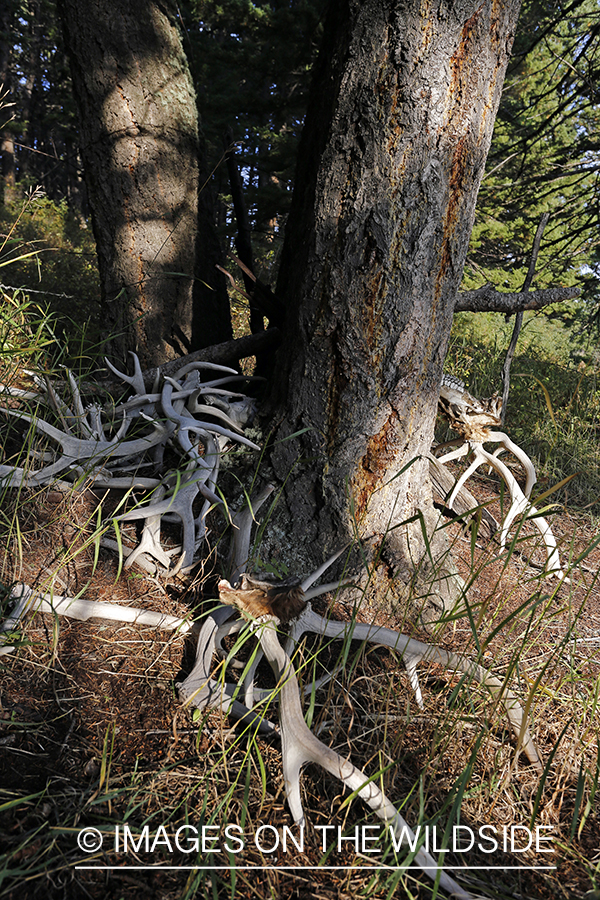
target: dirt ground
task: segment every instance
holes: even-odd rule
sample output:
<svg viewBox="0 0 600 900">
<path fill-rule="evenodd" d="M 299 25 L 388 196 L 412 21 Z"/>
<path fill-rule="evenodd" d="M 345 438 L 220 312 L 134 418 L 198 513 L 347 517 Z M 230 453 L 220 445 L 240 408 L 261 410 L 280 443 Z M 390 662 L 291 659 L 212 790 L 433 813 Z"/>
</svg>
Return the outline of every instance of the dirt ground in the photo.
<svg viewBox="0 0 600 900">
<path fill-rule="evenodd" d="M 243 743 L 232 743 L 229 725 L 218 712 L 199 719 L 180 705 L 174 685 L 193 667 L 195 636 L 100 620 L 81 621 L 38 614 L 27 620 L 15 651 L 0 658 L 0 836 L 5 863 L 0 878 L 0 897 L 120 898 L 201 896 L 346 898 L 370 887 L 372 897 L 389 895 L 389 875 L 340 870 L 281 872 L 239 870 L 234 887 L 229 874 L 194 870 L 82 870 L 75 867 L 92 859 L 98 864 L 123 864 L 115 852 L 85 857 L 75 842 L 80 828 L 130 823 L 134 825 L 204 821 L 227 793 L 229 821 L 292 826 L 284 799 L 278 742 L 259 739 L 253 756 Z M 452 791 L 476 744 L 478 749 L 460 823 L 522 824 L 533 814 L 537 823 L 554 827 L 560 839 L 556 871 L 495 873 L 492 877 L 497 897 L 578 898 L 600 884 L 600 818 L 595 797 L 579 828 L 589 791 L 581 773 L 586 769 L 598 784 L 598 691 L 600 687 L 600 552 L 596 547 L 571 574 L 571 584 L 538 577 L 544 553 L 532 549 L 537 531 L 527 522 L 511 555 L 500 552 L 497 542 L 475 543 L 459 522 L 447 525 L 456 561 L 468 588 L 471 615 L 482 635 L 482 662 L 500 676 L 509 671 L 513 687 L 526 704 L 545 769 L 541 780 L 524 758 L 515 758 L 513 737 L 498 719 L 483 730 L 486 713 L 478 698 L 440 738 L 436 723 L 450 713 L 460 677 L 431 665 L 422 675 L 426 709 L 416 708 L 402 666 L 388 651 L 374 649 L 357 661 L 351 677 L 323 701 L 315 719 L 329 722 L 322 736 L 360 766 L 395 764 L 386 776 L 386 790 L 395 801 L 411 796 L 402 812 L 410 823 L 419 812 L 418 783 L 422 776 L 425 818 L 452 799 Z M 85 542 L 95 523 L 93 498 L 43 495 L 31 502 L 0 566 L 4 585 L 18 581 L 47 590 L 60 594 L 141 607 L 182 617 L 200 614 L 207 599 L 214 598 L 219 565 L 211 560 L 193 579 L 176 578 L 166 585 L 133 567 L 119 572 L 116 554 Z M 304 805 L 310 821 L 351 827 L 365 815 L 358 801 L 340 811 L 342 786 L 311 765 L 303 775 Z M 573 561 L 598 537 L 590 519 L 561 509 L 550 518 L 564 560 Z M 452 621 L 434 635 L 414 626 L 413 636 L 473 655 L 473 622 L 463 617 Z M 306 863 L 306 856 L 261 853 L 254 846 L 242 856 L 245 865 Z M 470 490 L 500 518 L 495 482 L 479 476 Z M 542 865 L 544 856 L 499 854 L 495 865 Z M 398 709 L 379 722 L 382 681 Z M 342 596 L 333 609 L 334 616 L 346 620 L 352 611 Z M 424 878 L 411 882 L 414 896 L 430 892 Z M 355 861 L 351 848 L 336 858 L 338 864 Z M 314 603 L 324 613 L 334 601 L 326 597 Z M 323 854 L 311 845 L 309 860 L 317 864 Z M 159 857 L 138 852 L 140 864 Z M 372 862 L 366 854 L 358 855 L 366 867 Z M 489 861 L 479 853 L 479 866 Z"/>
</svg>

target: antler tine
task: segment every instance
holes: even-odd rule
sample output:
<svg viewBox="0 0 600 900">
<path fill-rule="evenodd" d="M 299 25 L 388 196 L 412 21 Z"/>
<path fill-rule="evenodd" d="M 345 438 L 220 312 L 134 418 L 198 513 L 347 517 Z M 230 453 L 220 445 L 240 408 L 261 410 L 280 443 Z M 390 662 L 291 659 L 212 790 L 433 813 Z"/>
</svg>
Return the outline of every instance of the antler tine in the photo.
<svg viewBox="0 0 600 900">
<path fill-rule="evenodd" d="M 311 604 L 307 603 L 306 607 L 292 623 L 284 649 L 290 655 L 304 633 L 309 632 L 336 639 L 344 639 L 349 636 L 358 640 L 371 640 L 375 643 L 385 643 L 369 636 L 371 632 L 355 634 L 357 630 L 361 632 L 362 623 L 353 622 L 343 623 L 321 617 L 313 611 Z M 404 664 L 419 708 L 424 708 L 424 703 L 417 672 L 417 663 L 422 658 L 417 654 L 411 653 L 409 648 L 400 654 Z M 397 643 L 401 636 L 396 632 L 389 632 L 396 636 L 396 641 L 392 649 L 398 650 Z M 334 676 L 333 672 L 319 680 L 324 684 Z M 307 600 L 316 595 L 309 591 L 307 596 Z M 336 589 L 341 586 L 335 583 L 332 589 Z M 327 585 L 322 588 L 332 587 Z"/>
<path fill-rule="evenodd" d="M 558 552 L 556 540 L 548 523 L 545 518 L 538 514 L 537 510 L 526 497 L 515 478 L 505 464 L 497 457 L 487 451 L 482 447 L 478 447 L 478 455 L 481 462 L 486 462 L 499 473 L 507 485 L 511 500 L 511 505 L 502 525 L 502 529 L 499 538 L 501 546 L 504 546 L 509 529 L 517 516 L 525 514 L 526 518 L 530 518 L 541 534 L 546 549 L 548 574 L 555 575 L 568 584 L 569 580 L 562 569 Z"/>
<path fill-rule="evenodd" d="M 107 437 L 102 420 L 102 409 L 94 403 L 88 407 L 85 416 L 86 423 L 89 423 L 89 428 L 90 436 L 98 440 L 107 441 Z M 123 435 L 119 434 L 117 437 L 120 439 Z"/>
<path fill-rule="evenodd" d="M 202 384 L 199 390 L 201 391 L 202 395 L 208 398 L 212 398 L 223 397 L 227 402 L 227 398 L 240 399 L 250 399 L 243 393 L 231 391 L 224 388 L 210 388 L 209 392 L 205 394 L 205 390 L 208 386 L 206 384 Z"/>
<path fill-rule="evenodd" d="M 512 453 L 521 463 L 526 473 L 526 484 L 524 490 L 525 495 L 529 500 L 533 487 L 538 479 L 532 461 L 522 448 L 517 445 L 503 432 L 491 432 L 488 437 L 489 442 L 498 442 L 507 450 Z"/>
<path fill-rule="evenodd" d="M 178 381 L 190 372 L 203 369 L 226 373 L 227 374 L 239 375 L 238 370 L 219 364 L 202 361 L 193 361 L 183 366 L 172 376 L 174 380 Z"/>
<path fill-rule="evenodd" d="M 182 449 L 196 465 L 207 470 L 211 469 L 210 465 L 193 445 L 189 437 L 187 425 L 191 426 L 196 424 L 196 420 L 183 415 L 174 408 L 172 400 L 174 386 L 175 383 L 170 378 L 165 380 L 161 394 L 161 407 L 166 417 L 174 424 L 179 444 Z"/>
<path fill-rule="evenodd" d="M 132 385 L 137 393 L 141 394 L 145 393 L 146 389 L 140 362 L 139 358 L 134 351 L 128 351 L 133 358 L 134 368 L 134 374 L 132 377 Z"/>
<path fill-rule="evenodd" d="M 222 410 L 218 407 L 198 403 L 197 401 L 193 403 L 188 403 L 187 408 L 191 414 L 200 415 L 209 415 L 217 418 L 237 434 L 243 434 L 242 428 L 235 422 Z"/>
<path fill-rule="evenodd" d="M 350 543 L 348 543 L 335 553 L 313 573 L 305 578 L 301 585 L 302 589 L 305 593 L 314 583 L 350 546 Z"/>
<path fill-rule="evenodd" d="M 149 392 L 142 395 L 137 395 L 118 405 L 114 409 L 116 413 L 134 411 L 139 407 L 145 405 L 153 405 L 160 402 L 162 392 Z M 197 388 L 189 388 L 187 389 L 176 389 L 172 396 L 172 400 L 186 399 L 197 391 Z"/>
<path fill-rule="evenodd" d="M 248 561 L 250 549 L 251 530 L 255 515 L 266 500 L 271 495 L 275 489 L 272 484 L 267 484 L 255 495 L 247 499 L 243 506 L 234 514 L 231 524 L 233 531 L 232 543 L 229 556 L 228 567 L 231 571 L 230 580 L 235 583 L 242 573 Z"/>
<path fill-rule="evenodd" d="M 83 405 L 78 384 L 72 372 L 68 369 L 66 369 L 67 376 L 71 390 L 75 411 L 75 424 L 81 436 L 86 439 L 93 438 L 99 439 L 100 435 L 96 435 L 92 426 L 88 420 L 87 413 Z"/>
<path fill-rule="evenodd" d="M 315 586 L 304 592 L 305 599 L 308 601 L 320 596 L 325 593 L 334 593 L 344 588 L 353 586 L 354 582 L 343 579 L 336 581 Z"/>
<path fill-rule="evenodd" d="M 133 357 L 134 363 L 134 375 L 129 375 L 119 371 L 106 356 L 105 361 L 112 373 L 125 383 L 131 386 L 138 395 L 142 395 L 146 393 L 146 389 L 138 356 L 135 352 L 129 351 Z"/>
<path fill-rule="evenodd" d="M 352 791 L 357 793 L 382 820 L 392 828 L 399 839 L 416 840 L 415 835 L 399 812 L 378 787 L 364 773 L 323 743 L 309 730 L 302 715 L 297 678 L 292 662 L 279 643 L 276 628 L 278 621 L 275 617 L 264 617 L 254 623 L 261 646 L 278 679 L 280 718 L 284 780 L 288 804 L 296 824 L 305 824 L 300 794 L 300 771 L 305 762 L 315 762 L 339 779 Z M 431 855 L 421 848 L 414 857 L 416 862 L 431 879 L 438 882 L 441 887 L 459 900 L 473 900 L 473 895 L 463 889 L 448 875 Z"/>
<path fill-rule="evenodd" d="M 250 376 L 235 374 L 237 375 L 229 375 L 225 377 L 208 382 L 203 382 L 202 386 L 203 390 L 213 389 L 225 384 L 229 384 L 232 382 L 263 382 L 267 379 L 261 376 Z"/>
<path fill-rule="evenodd" d="M 104 361 L 112 373 L 117 376 L 120 381 L 123 381 L 131 387 L 133 387 L 133 378 L 125 372 L 120 372 L 115 365 L 112 364 L 108 356 L 104 356 Z M 139 391 L 136 393 L 143 393 L 143 391 Z"/>
<path fill-rule="evenodd" d="M 107 548 L 118 554 L 127 558 L 134 550 L 104 536 L 100 540 L 100 546 Z M 136 561 L 137 565 L 146 571 L 152 576 L 156 576 L 159 570 L 157 564 L 144 554 L 140 554 Z"/>
<path fill-rule="evenodd" d="M 214 458 L 213 466 L 206 483 L 206 487 L 211 491 L 215 491 L 220 465 L 220 455 L 218 445 L 216 440 L 210 432 L 200 433 L 201 438 L 205 443 L 205 453 L 208 458 Z M 213 504 L 210 499 L 206 498 L 202 506 L 201 510 L 195 520 L 195 527 L 196 531 L 195 542 L 195 551 L 199 549 L 206 536 L 206 517 Z"/>
<path fill-rule="evenodd" d="M 201 422 L 178 413 L 174 408 L 171 401 L 173 390 L 173 384 L 171 380 L 166 378 L 161 397 L 161 405 L 166 416 L 178 425 L 177 436 L 178 440 L 183 450 L 194 459 L 203 459 L 192 446 L 187 432 L 191 431 L 197 433 L 203 431 L 209 431 L 226 437 L 231 440 L 240 442 L 258 451 L 259 447 L 243 435 L 237 434 L 212 423 Z"/>
<path fill-rule="evenodd" d="M 480 444 L 475 444 L 468 449 L 474 454 L 474 459 L 464 471 L 456 482 L 447 502 L 449 510 L 452 510 L 455 501 L 462 488 L 470 476 L 477 470 L 484 460 L 479 452 Z"/>
<path fill-rule="evenodd" d="M 199 487 L 198 481 L 185 484 L 173 493 L 170 497 L 144 507 L 131 510 L 117 517 L 117 521 L 130 521 L 138 519 L 143 519 L 147 521 L 162 517 L 165 513 L 175 513 L 182 522 L 183 537 L 182 541 L 183 555 L 182 566 L 186 568 L 193 564 L 195 549 L 195 523 L 192 508 L 193 501 L 198 493 Z"/>
<path fill-rule="evenodd" d="M 64 402 L 54 389 L 51 381 L 46 374 L 42 379 L 36 379 L 36 383 L 40 383 L 47 395 L 51 406 L 59 419 L 67 434 L 72 434 L 70 425 L 76 425 L 76 417 L 70 409 Z"/>
<path fill-rule="evenodd" d="M 241 443 L 253 450 L 260 450 L 259 446 L 241 434 L 235 433 L 216 424 L 182 418 L 183 420 L 179 427 L 179 431 L 191 431 L 197 433 L 202 430 L 209 430 L 214 433 L 222 436 L 232 441 Z"/>
<path fill-rule="evenodd" d="M 451 445 L 455 445 L 458 441 L 449 441 L 442 445 L 435 447 L 435 455 L 440 463 L 444 464 L 453 460 L 461 458 L 471 452 L 468 442 L 466 444 L 462 438 L 456 440 L 460 441 L 459 446 L 455 447 L 456 448 L 440 456 L 437 455 L 437 451 Z"/>
</svg>

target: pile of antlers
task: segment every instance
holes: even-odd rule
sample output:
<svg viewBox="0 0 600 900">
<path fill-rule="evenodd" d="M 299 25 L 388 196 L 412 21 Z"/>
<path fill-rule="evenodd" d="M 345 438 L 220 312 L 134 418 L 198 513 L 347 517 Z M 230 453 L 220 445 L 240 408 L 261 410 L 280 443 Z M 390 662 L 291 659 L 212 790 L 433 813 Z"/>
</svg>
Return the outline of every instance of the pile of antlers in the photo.
<svg viewBox="0 0 600 900">
<path fill-rule="evenodd" d="M 47 449 L 41 452 L 29 441 L 25 450 L 26 458 L 21 466 L 0 465 L 0 487 L 37 488 L 48 485 L 72 491 L 74 484 L 131 492 L 142 489 L 149 497 L 149 501 L 114 518 L 118 522 L 144 520 L 144 527 L 137 547 L 125 549 L 127 567 L 136 562 L 151 573 L 159 569 L 171 574 L 176 570 L 190 570 L 206 535 L 206 516 L 210 508 L 223 502 L 215 492 L 221 454 L 227 445 L 240 444 L 258 451 L 259 447 L 242 433 L 254 414 L 254 401 L 229 389 L 232 382 L 249 380 L 234 369 L 206 362 L 193 362 L 180 368 L 172 377 L 162 377 L 159 369 L 151 390 L 147 389 L 137 354 L 133 354 L 134 375 L 119 372 L 107 359 L 108 368 L 131 390 L 124 402 L 106 407 L 93 404 L 84 407 L 79 386 L 69 371 L 70 407 L 48 379 L 35 378 L 38 391 L 25 391 L 1 385 L 0 389 L 14 401 L 30 404 L 30 411 L 0 406 L 1 413 L 28 424 L 32 431 L 47 439 Z M 182 525 L 182 545 L 168 549 L 161 543 L 161 523 L 175 520 Z M 119 550 L 118 544 L 105 538 L 103 545 Z M 200 508 L 193 509 L 196 498 L 203 500 Z M 172 567 L 172 556 L 178 559 Z"/>
</svg>

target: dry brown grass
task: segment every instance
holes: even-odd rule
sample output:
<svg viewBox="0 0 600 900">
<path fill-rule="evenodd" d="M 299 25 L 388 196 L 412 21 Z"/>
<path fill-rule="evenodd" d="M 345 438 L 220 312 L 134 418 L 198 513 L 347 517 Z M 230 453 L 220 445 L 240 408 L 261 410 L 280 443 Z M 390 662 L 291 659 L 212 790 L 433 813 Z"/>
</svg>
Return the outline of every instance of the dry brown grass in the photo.
<svg viewBox="0 0 600 900">
<path fill-rule="evenodd" d="M 304 853 L 261 853 L 249 838 L 245 851 L 235 856 L 236 873 L 208 871 L 207 863 L 231 864 L 227 852 L 212 857 L 157 850 L 124 855 L 111 850 L 115 826 L 127 824 L 134 833 L 164 825 L 170 834 L 183 824 L 239 824 L 249 837 L 262 825 L 293 827 L 284 800 L 280 753 L 276 741 L 237 735 L 217 712 L 197 721 L 177 700 L 173 682 L 192 666 L 194 638 L 126 625 L 56 619 L 38 614 L 27 622 L 19 649 L 2 659 L 0 743 L 0 830 L 5 855 L 0 897 L 99 898 L 270 897 L 318 898 L 430 896 L 431 884 L 416 872 L 401 874 L 374 864 L 394 864 L 393 854 L 356 854 L 349 844 L 328 858 L 328 865 L 364 865 L 364 870 L 245 871 L 242 866 L 318 865 L 324 859 L 316 833 L 309 829 Z M 561 847 L 556 872 L 475 872 L 486 894 L 496 897 L 581 897 L 598 879 L 600 823 L 593 791 L 598 782 L 598 706 L 600 702 L 600 605 L 597 588 L 598 552 L 592 553 L 569 586 L 543 580 L 525 561 L 529 546 L 523 542 L 507 561 L 494 545 L 474 548 L 453 524 L 454 552 L 470 585 L 468 594 L 483 663 L 509 678 L 531 711 L 535 738 L 547 765 L 541 780 L 523 758 L 516 758 L 513 738 L 497 710 L 480 690 L 461 688 L 459 676 L 435 666 L 421 667 L 426 709 L 417 710 L 401 663 L 388 650 L 351 644 L 347 665 L 331 687 L 317 693 L 310 715 L 322 738 L 370 773 L 382 770 L 381 783 L 411 824 L 457 822 L 454 804 L 460 805 L 460 825 L 550 825 Z M 131 570 L 117 577 L 117 560 L 102 549 L 96 562 L 90 534 L 95 524 L 93 494 L 57 497 L 46 492 L 12 510 L 5 498 L 5 521 L 19 521 L 19 531 L 10 531 L 0 565 L 3 584 L 19 580 L 64 594 L 85 590 L 85 596 L 184 616 L 214 594 L 214 577 L 207 571 L 195 583 L 178 579 L 167 586 Z M 303 803 L 311 825 L 339 825 L 351 834 L 357 824 L 378 824 L 357 799 L 345 804 L 341 784 L 313 766 L 303 774 Z M 463 617 L 448 625 L 435 637 L 448 648 L 478 654 L 472 624 Z M 590 538 L 585 518 L 575 521 L 565 514 L 552 522 L 577 554 Z M 106 852 L 88 858 L 77 848 L 76 833 L 86 825 L 104 831 Z M 492 865 L 547 865 L 547 857 L 528 853 L 517 857 L 498 852 Z M 118 866 L 136 863 L 205 866 L 195 870 L 124 870 Z M 340 653 L 338 644 L 325 649 L 321 664 L 331 666 Z M 112 871 L 88 871 L 75 868 L 83 862 L 117 866 Z M 489 866 L 490 857 L 473 851 L 468 864 Z M 337 618 L 349 617 L 342 597 L 333 610 Z M 492 487 L 482 478 L 476 490 L 481 501 Z M 312 673 L 311 663 L 299 673 L 306 682 Z"/>
</svg>

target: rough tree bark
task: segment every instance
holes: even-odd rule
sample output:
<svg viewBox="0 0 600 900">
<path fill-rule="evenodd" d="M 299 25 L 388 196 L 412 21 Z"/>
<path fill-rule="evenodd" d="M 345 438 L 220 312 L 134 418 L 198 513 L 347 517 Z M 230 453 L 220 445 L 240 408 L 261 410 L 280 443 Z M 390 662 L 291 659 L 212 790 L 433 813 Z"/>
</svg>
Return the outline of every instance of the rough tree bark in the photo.
<svg viewBox="0 0 600 900">
<path fill-rule="evenodd" d="M 279 356 L 271 407 L 282 411 L 271 459 L 278 477 L 287 480 L 280 522 L 272 530 L 271 553 L 281 548 L 301 569 L 320 561 L 358 528 L 378 566 L 371 583 L 377 599 L 403 600 L 417 569 L 422 596 L 431 592 L 432 569 L 438 568 L 435 596 L 456 590 L 446 569 L 437 567 L 443 548 L 433 541 L 434 566 L 428 565 L 422 525 L 431 533 L 435 522 L 426 455 L 431 443 L 442 369 L 480 183 L 519 10 L 519 0 L 334 0 L 330 9 L 300 150 L 295 192 L 285 240 L 277 292 L 289 305 L 287 334 Z M 422 519 L 409 527 L 400 524 L 417 514 Z M 307 427 L 301 438 L 280 440 Z"/>
<path fill-rule="evenodd" d="M 63 22 L 81 125 L 81 148 L 97 246 L 107 332 L 116 333 L 111 350 L 120 357 L 129 349 L 135 349 L 148 366 L 192 349 L 192 300 L 198 213 L 198 117 L 193 86 L 178 27 L 175 2 L 163 0 L 60 0 L 59 8 Z"/>
</svg>

